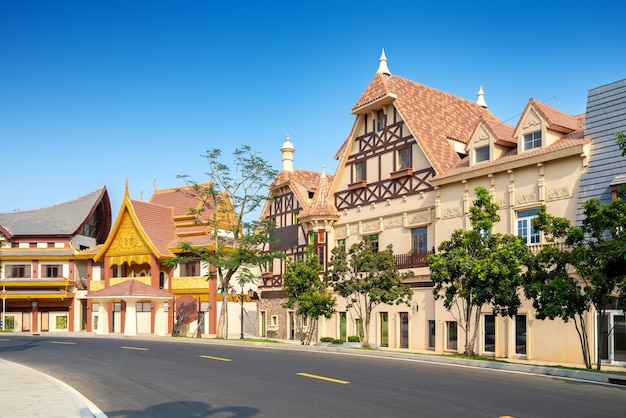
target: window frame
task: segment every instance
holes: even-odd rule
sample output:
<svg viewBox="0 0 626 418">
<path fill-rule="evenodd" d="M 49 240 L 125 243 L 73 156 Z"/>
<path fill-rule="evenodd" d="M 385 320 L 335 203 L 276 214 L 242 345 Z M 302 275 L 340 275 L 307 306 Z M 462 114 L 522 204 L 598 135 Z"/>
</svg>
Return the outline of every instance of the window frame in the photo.
<svg viewBox="0 0 626 418">
<path fill-rule="evenodd" d="M 458 325 L 457 321 L 445 321 L 446 333 L 446 340 L 445 338 L 446 346 L 446 350 L 451 351 L 458 351 Z M 452 339 L 453 333 L 451 332 L 454 327 L 454 339 Z"/>
<path fill-rule="evenodd" d="M 541 148 L 543 143 L 542 138 L 542 131 L 538 130 L 524 135 L 523 138 L 523 147 L 524 151 L 530 150 L 532 149 Z"/>
<path fill-rule="evenodd" d="M 373 247 L 375 253 L 379 252 L 380 237 L 379 234 L 371 234 L 363 237 L 363 239 L 367 240 Z"/>
<path fill-rule="evenodd" d="M 364 160 L 360 160 L 362 161 L 358 161 L 353 164 L 354 183 L 357 183 L 366 181 L 367 176 L 366 161 Z"/>
<path fill-rule="evenodd" d="M 405 170 L 412 168 L 412 150 L 411 146 L 406 146 L 397 149 L 396 154 L 397 159 L 396 164 L 396 171 Z"/>
<path fill-rule="evenodd" d="M 428 231 L 427 227 L 418 227 L 411 229 L 411 250 L 413 254 L 428 253 Z M 423 251 L 420 250 L 422 246 L 423 244 Z"/>
<path fill-rule="evenodd" d="M 476 148 L 474 148 L 474 163 L 478 163 L 491 160 L 490 159 L 490 145 L 487 145 Z M 484 155 L 485 150 L 486 151 L 486 155 Z"/>
<path fill-rule="evenodd" d="M 376 114 L 376 131 L 379 132 L 383 131 L 386 125 L 386 115 L 383 109 L 379 109 Z"/>
<path fill-rule="evenodd" d="M 541 243 L 541 235 L 540 231 L 536 230 L 533 225 L 532 220 L 537 217 L 538 212 L 538 208 L 532 208 L 530 209 L 525 209 L 516 211 L 515 215 L 516 235 L 524 241 L 525 245 L 535 245 Z M 519 225 L 523 223 L 523 226 Z M 520 234 L 524 231 L 522 235 Z"/>
<path fill-rule="evenodd" d="M 484 353 L 491 354 L 495 354 L 496 350 L 496 338 L 497 340 L 496 331 L 496 315 L 492 314 L 483 314 L 482 329 L 482 348 Z M 488 325 L 493 325 L 493 333 L 489 333 Z M 487 341 L 488 336 L 493 336 L 493 343 Z M 491 348 L 492 345 L 494 349 L 487 349 Z"/>
</svg>

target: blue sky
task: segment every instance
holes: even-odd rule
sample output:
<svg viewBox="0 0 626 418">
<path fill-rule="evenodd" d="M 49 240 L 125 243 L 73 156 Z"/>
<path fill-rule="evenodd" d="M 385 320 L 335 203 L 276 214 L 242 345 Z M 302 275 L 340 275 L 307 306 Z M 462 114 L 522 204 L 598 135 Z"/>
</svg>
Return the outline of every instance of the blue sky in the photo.
<svg viewBox="0 0 626 418">
<path fill-rule="evenodd" d="M 0 1 L 0 142 L 3 148 L 0 169 L 0 211 L 36 208 L 71 200 L 106 184 L 116 216 L 128 180 L 131 197 L 149 199 L 155 179 L 158 189 L 183 185 L 175 176 L 184 174 L 197 181 L 206 181 L 207 162 L 199 156 L 209 149 L 220 148 L 226 155 L 243 143 L 260 152 L 276 169 L 280 168 L 280 147 L 288 134 L 296 148 L 295 168 L 333 172 L 337 164 L 333 156 L 350 131 L 354 118 L 349 111 L 374 76 L 383 47 L 392 73 L 474 101 L 482 84 L 490 111 L 513 126 L 531 96 L 571 114 L 584 113 L 588 89 L 626 78 L 626 33 L 619 19 L 625 15 L 626 5 L 620 1 L 598 1 L 576 8 L 569 2 L 514 3 L 508 2 L 439 2 L 393 1 L 240 2 L 180 1 Z"/>
</svg>

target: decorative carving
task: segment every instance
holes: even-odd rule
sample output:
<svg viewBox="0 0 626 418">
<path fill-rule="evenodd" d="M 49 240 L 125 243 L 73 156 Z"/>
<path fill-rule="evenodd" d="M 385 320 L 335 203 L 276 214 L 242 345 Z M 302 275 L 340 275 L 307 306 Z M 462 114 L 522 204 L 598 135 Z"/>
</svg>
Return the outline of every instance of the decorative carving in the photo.
<svg viewBox="0 0 626 418">
<path fill-rule="evenodd" d="M 400 216 L 395 216 L 397 217 L 387 218 L 384 221 L 384 228 L 386 229 L 397 228 L 402 227 L 402 217 Z"/>
<path fill-rule="evenodd" d="M 537 201 L 537 194 L 534 192 L 529 192 L 531 193 L 521 194 L 517 196 L 517 204 L 523 204 L 535 202 Z"/>
<path fill-rule="evenodd" d="M 462 212 L 461 207 L 457 206 L 453 206 L 455 207 L 451 207 L 443 208 L 442 213 L 442 217 L 445 218 L 449 218 L 454 217 L 461 216 Z"/>
<path fill-rule="evenodd" d="M 373 221 L 366 222 L 362 224 L 362 231 L 365 233 L 369 232 L 378 231 L 379 229 L 379 220 L 375 220 Z"/>
<path fill-rule="evenodd" d="M 572 196 L 572 194 L 571 187 L 567 185 L 562 185 L 564 186 L 560 186 L 552 188 L 548 190 L 548 197 L 547 195 L 548 200 L 555 200 L 559 199 L 568 198 Z"/>
<path fill-rule="evenodd" d="M 534 111 L 531 111 L 528 116 L 523 127 L 523 129 L 527 129 L 536 127 L 537 125 L 541 125 L 541 121 L 540 119 Z"/>
<path fill-rule="evenodd" d="M 135 226 L 132 222 L 127 212 L 125 212 L 118 232 L 110 246 L 108 252 L 112 254 L 134 254 L 149 253 L 149 250 L 142 240 Z"/>
<path fill-rule="evenodd" d="M 335 230 L 335 237 L 338 239 L 342 239 L 346 238 L 346 227 L 344 226 L 342 227 L 336 227 Z"/>
<path fill-rule="evenodd" d="M 409 224 L 421 224 L 430 222 L 430 214 L 428 210 L 421 210 L 423 211 L 415 212 L 409 214 Z"/>
</svg>

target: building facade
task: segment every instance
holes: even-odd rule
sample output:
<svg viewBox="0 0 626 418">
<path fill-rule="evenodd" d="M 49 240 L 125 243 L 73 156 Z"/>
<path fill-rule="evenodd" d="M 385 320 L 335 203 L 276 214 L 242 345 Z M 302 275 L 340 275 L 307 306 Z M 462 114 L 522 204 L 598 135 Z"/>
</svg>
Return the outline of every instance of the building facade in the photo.
<svg viewBox="0 0 626 418">
<path fill-rule="evenodd" d="M 485 187 L 500 207 L 496 231 L 521 236 L 532 251 L 538 251 L 545 242 L 544 237 L 531 227 L 539 205 L 546 205 L 550 214 L 575 221 L 582 189 L 581 178 L 592 175 L 598 132 L 593 130 L 603 121 L 603 129 L 623 130 L 624 82 L 590 91 L 587 124 L 593 129 L 585 128 L 585 114 L 570 115 L 534 99 L 529 100 L 515 125 L 504 123 L 490 112 L 481 85 L 475 102 L 391 74 L 383 51 L 376 74 L 352 109 L 355 119 L 349 136 L 335 155 L 339 164 L 324 196 L 311 194 L 312 201 L 324 200 L 325 210 L 314 220 L 319 229 L 323 225 L 326 255 L 335 247 L 347 248 L 364 238 L 380 249 L 392 244 L 398 268 L 402 271 L 410 270 L 415 274 L 407 283 L 412 289 L 412 299 L 409 305 L 380 305 L 373 310 L 370 332 L 370 344 L 381 347 L 432 351 L 441 353 L 462 351 L 465 337 L 457 322 L 454 311 L 445 309 L 441 300 L 435 300 L 426 259 L 457 228 L 469 228 L 469 212 L 477 186 Z M 580 344 L 573 324 L 557 320 L 537 320 L 530 301 L 525 301 L 517 315 L 511 318 L 494 316 L 489 306 L 481 311 L 478 353 L 485 356 L 582 363 Z M 319 335 L 343 339 L 357 334 L 359 322 L 348 301 L 337 298 L 337 315 L 320 321 Z M 615 184 L 625 167 L 623 159 L 616 162 L 617 168 L 610 180 L 598 170 L 599 182 Z M 297 222 L 307 235 L 311 228 L 300 215 Z M 280 325 L 285 312 L 276 311 L 274 321 Z M 607 106 L 613 110 L 611 124 L 605 120 Z M 281 271 L 273 270 L 273 280 L 278 286 Z M 593 324 L 594 314 L 590 311 L 587 321 Z M 260 317 L 260 327 L 264 326 L 268 318 Z M 598 105 L 602 98 L 611 104 Z"/>
<path fill-rule="evenodd" d="M 107 238 L 112 222 L 109 196 L 105 186 L 71 201 L 33 210 L 18 210 L 11 212 L 0 213 L 0 286 L 2 298 L 2 315 L 3 329 L 18 332 L 71 332 L 85 331 L 88 327 L 88 309 L 85 298 L 87 287 L 95 266 L 91 257 L 83 257 L 83 251 L 103 243 Z"/>
</svg>

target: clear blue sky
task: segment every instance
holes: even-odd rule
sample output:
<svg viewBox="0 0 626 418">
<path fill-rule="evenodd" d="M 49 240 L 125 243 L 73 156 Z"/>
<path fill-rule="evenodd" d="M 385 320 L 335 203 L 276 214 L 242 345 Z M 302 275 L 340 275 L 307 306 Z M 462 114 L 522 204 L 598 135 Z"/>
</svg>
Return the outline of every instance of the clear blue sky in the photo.
<svg viewBox="0 0 626 418">
<path fill-rule="evenodd" d="M 531 96 L 571 114 L 584 113 L 588 89 L 626 78 L 626 32 L 620 19 L 626 15 L 623 1 L 596 1 L 581 7 L 569 2 L 520 2 L 316 1 L 217 2 L 209 1 L 0 1 L 0 140 L 2 145 L 0 171 L 0 211 L 36 208 L 71 200 L 106 184 L 111 197 L 113 213 L 116 217 L 128 179 L 131 197 L 149 199 L 155 178 L 158 189 L 182 185 L 176 176 L 183 173 L 198 181 L 206 181 L 207 162 L 199 156 L 209 149 L 220 148 L 228 154 L 239 144 L 251 145 L 279 170 L 281 145 L 288 134 L 296 148 L 295 168 L 334 172 L 337 163 L 332 157 L 349 133 L 354 119 L 349 111 L 374 76 L 383 47 L 392 73 L 474 101 L 481 84 L 491 112 L 513 125 Z"/>
</svg>

